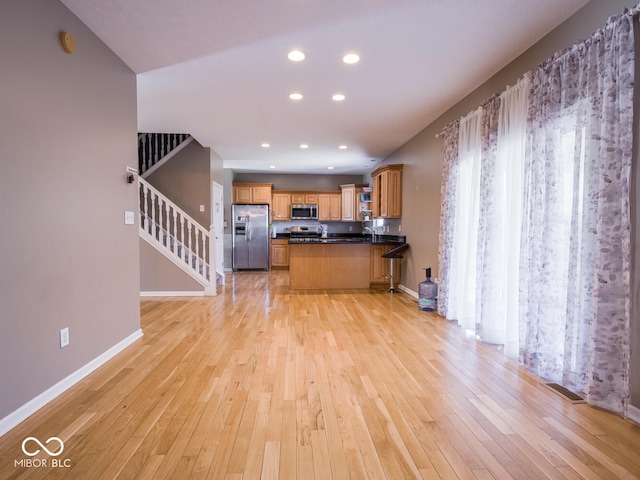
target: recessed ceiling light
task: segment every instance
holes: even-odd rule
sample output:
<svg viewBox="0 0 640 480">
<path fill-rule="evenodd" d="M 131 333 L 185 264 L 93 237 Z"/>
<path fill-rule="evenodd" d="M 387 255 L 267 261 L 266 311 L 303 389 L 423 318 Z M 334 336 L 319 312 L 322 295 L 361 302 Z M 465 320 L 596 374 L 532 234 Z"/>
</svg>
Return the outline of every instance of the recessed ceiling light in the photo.
<svg viewBox="0 0 640 480">
<path fill-rule="evenodd" d="M 294 50 L 290 52 L 289 52 L 288 56 L 289 60 L 296 62 L 297 62 L 301 61 L 305 59 L 305 55 L 302 51 L 298 50 Z"/>
<path fill-rule="evenodd" d="M 341 145 L 337 148 L 342 149 L 346 149 L 348 148 L 347 145 Z"/>
<path fill-rule="evenodd" d="M 290 99 L 295 100 L 301 100 L 303 97 L 304 96 L 300 93 L 290 93 L 289 96 Z"/>
<path fill-rule="evenodd" d="M 269 167 L 270 169 L 274 169 L 277 167 L 274 165 L 270 165 Z"/>
<path fill-rule="evenodd" d="M 270 146 L 270 144 L 268 143 L 263 143 L 262 142 L 261 147 L 265 148 L 269 148 Z"/>
<path fill-rule="evenodd" d="M 302 149 L 308 149 L 309 147 L 309 145 L 307 144 L 301 144 L 300 147 Z"/>
<path fill-rule="evenodd" d="M 332 95 L 332 100 L 337 101 L 342 101 L 346 98 L 344 94 L 341 94 L 340 93 Z"/>
<path fill-rule="evenodd" d="M 328 170 L 332 170 L 335 168 L 333 166 L 329 166 L 328 169 Z"/>
<path fill-rule="evenodd" d="M 343 58 L 343 62 L 349 64 L 353 64 L 357 63 L 360 59 L 360 58 L 357 54 L 353 53 L 347 53 Z"/>
</svg>

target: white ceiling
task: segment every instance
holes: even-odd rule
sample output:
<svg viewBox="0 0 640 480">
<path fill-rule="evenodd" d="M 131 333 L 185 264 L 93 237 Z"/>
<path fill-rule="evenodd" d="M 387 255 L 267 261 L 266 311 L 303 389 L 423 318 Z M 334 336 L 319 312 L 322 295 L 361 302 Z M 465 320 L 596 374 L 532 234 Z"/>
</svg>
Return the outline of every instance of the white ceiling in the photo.
<svg viewBox="0 0 640 480">
<path fill-rule="evenodd" d="M 239 171 L 294 173 L 362 173 L 375 165 L 585 4 L 586 0 L 181 0 L 61 0 L 138 75 L 138 129 L 142 132 L 182 132 L 192 134 L 201 145 L 212 148 L 224 161 L 224 166 Z M 304 50 L 307 59 L 297 64 L 289 61 L 286 54 L 295 47 Z M 356 65 L 345 65 L 340 59 L 348 51 L 358 51 L 362 60 Z M 303 92 L 304 100 L 295 103 L 287 98 L 291 91 Z M 336 91 L 346 95 L 345 102 L 335 103 L 330 98 Z M 263 141 L 272 144 L 269 149 L 260 148 Z M 301 143 L 309 144 L 307 151 L 299 148 Z M 340 144 L 347 144 L 347 150 L 338 150 Z"/>
</svg>

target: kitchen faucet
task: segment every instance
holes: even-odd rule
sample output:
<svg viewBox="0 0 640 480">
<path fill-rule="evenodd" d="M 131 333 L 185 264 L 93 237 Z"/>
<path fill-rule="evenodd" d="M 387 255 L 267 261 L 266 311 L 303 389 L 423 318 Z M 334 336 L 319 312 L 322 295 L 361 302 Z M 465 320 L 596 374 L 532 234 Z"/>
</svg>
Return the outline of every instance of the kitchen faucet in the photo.
<svg viewBox="0 0 640 480">
<path fill-rule="evenodd" d="M 365 226 L 364 229 L 365 232 L 369 232 L 370 233 L 372 237 L 372 241 L 375 241 L 375 237 L 376 233 L 375 231 L 375 227 L 373 227 Z"/>
</svg>

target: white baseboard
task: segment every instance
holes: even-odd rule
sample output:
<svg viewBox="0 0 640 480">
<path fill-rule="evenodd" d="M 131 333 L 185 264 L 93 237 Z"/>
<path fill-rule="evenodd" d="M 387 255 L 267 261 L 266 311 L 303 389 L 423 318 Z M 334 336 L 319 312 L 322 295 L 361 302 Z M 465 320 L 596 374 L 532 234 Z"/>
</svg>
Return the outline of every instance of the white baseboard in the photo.
<svg viewBox="0 0 640 480">
<path fill-rule="evenodd" d="M 12 429 L 30 416 L 105 363 L 135 341 L 143 336 L 143 330 L 139 329 L 85 365 L 28 402 L 16 410 L 0 420 L 0 437 Z"/>
<path fill-rule="evenodd" d="M 190 297 L 205 296 L 205 291 L 146 291 L 144 292 L 140 292 L 140 297 Z"/>
<path fill-rule="evenodd" d="M 418 297 L 419 299 L 419 294 L 416 292 L 412 290 L 401 284 L 399 286 L 398 284 L 398 289 L 404 292 L 417 299 Z"/>
<path fill-rule="evenodd" d="M 628 418 L 639 424 L 640 424 L 640 408 L 634 406 L 629 404 L 627 414 Z"/>
</svg>

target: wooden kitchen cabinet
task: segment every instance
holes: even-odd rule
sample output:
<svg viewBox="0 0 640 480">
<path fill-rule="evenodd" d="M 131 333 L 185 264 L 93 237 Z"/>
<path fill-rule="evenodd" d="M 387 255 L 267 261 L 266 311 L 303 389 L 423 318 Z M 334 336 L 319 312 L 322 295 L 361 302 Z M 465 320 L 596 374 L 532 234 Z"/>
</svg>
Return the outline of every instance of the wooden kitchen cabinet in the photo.
<svg viewBox="0 0 640 480">
<path fill-rule="evenodd" d="M 270 255 L 271 261 L 271 268 L 276 269 L 289 269 L 289 248 L 288 239 L 271 239 Z"/>
<path fill-rule="evenodd" d="M 234 204 L 271 204 L 272 190 L 272 184 L 246 183 L 235 183 L 232 185 L 233 201 Z"/>
<path fill-rule="evenodd" d="M 393 248 L 397 247 L 397 245 L 377 245 L 371 245 L 370 266 L 370 284 L 389 284 L 390 282 L 388 276 L 390 273 L 390 265 L 391 259 L 383 258 L 382 255 Z M 401 273 L 401 259 L 395 259 L 394 284 L 396 285 L 400 283 Z"/>
<path fill-rule="evenodd" d="M 288 193 L 275 193 L 275 191 L 272 195 L 272 221 L 290 220 L 290 215 L 291 195 Z"/>
<path fill-rule="evenodd" d="M 325 221 L 338 222 L 342 220 L 342 196 L 339 192 L 334 194 L 318 194 L 318 221 Z"/>
<path fill-rule="evenodd" d="M 304 203 L 310 205 L 314 205 L 319 203 L 319 195 L 315 193 L 306 193 L 304 196 Z"/>
<path fill-rule="evenodd" d="M 290 288 L 294 290 L 299 289 L 324 289 L 369 288 L 369 266 L 368 261 L 370 254 L 369 244 L 312 244 L 298 243 L 290 245 Z"/>
<path fill-rule="evenodd" d="M 319 203 L 319 196 L 317 193 L 307 192 L 291 192 L 291 204 L 297 204 L 314 205 Z"/>
<path fill-rule="evenodd" d="M 378 168 L 372 174 L 373 185 L 372 198 L 372 212 L 373 218 L 401 218 L 402 214 L 402 176 L 403 164 L 396 164 L 394 165 L 386 165 Z"/>
<path fill-rule="evenodd" d="M 355 184 L 350 184 L 346 185 L 341 185 L 341 192 L 342 208 L 341 221 L 357 221 L 356 214 L 357 216 L 356 199 L 356 188 Z"/>
</svg>

